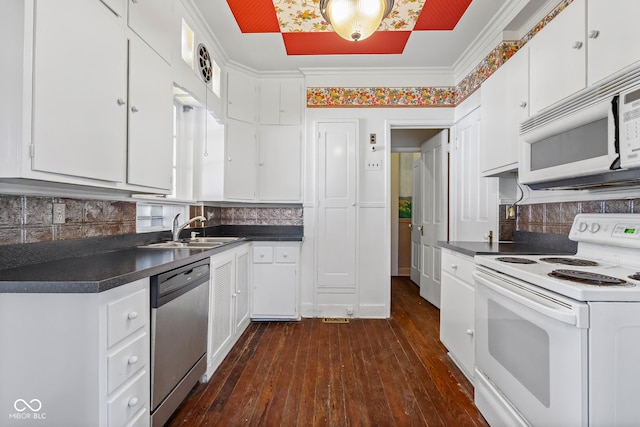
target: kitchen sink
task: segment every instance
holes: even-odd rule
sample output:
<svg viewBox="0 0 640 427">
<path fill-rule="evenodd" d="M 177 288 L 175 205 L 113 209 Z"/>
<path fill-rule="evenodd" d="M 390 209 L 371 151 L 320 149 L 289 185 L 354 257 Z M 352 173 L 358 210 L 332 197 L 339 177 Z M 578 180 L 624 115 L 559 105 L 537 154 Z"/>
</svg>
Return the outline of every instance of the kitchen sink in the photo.
<svg viewBox="0 0 640 427">
<path fill-rule="evenodd" d="M 196 237 L 194 238 L 188 239 L 189 244 L 190 243 L 228 243 L 236 241 L 242 239 L 239 237 Z"/>
<path fill-rule="evenodd" d="M 142 248 L 173 249 L 208 249 L 217 247 L 240 240 L 240 237 L 195 237 L 197 238 L 187 239 L 180 241 L 169 241 L 156 243 L 140 246 Z"/>
</svg>

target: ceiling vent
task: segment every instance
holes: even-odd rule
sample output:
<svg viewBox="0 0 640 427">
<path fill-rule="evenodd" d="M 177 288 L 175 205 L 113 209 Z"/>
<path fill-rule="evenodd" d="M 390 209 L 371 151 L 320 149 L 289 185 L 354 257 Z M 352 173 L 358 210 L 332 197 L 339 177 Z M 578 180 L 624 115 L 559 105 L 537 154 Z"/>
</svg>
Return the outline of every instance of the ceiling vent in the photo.
<svg viewBox="0 0 640 427">
<path fill-rule="evenodd" d="M 212 80 L 213 76 L 212 63 L 210 55 L 207 48 L 204 44 L 199 44 L 197 48 L 198 56 L 198 65 L 200 73 L 205 83 L 209 84 Z"/>
</svg>

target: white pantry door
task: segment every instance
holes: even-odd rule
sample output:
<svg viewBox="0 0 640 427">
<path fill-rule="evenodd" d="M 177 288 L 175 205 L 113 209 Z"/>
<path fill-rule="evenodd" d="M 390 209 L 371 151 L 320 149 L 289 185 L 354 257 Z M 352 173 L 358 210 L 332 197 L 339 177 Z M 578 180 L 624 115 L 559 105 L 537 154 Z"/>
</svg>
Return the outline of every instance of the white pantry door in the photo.
<svg viewBox="0 0 640 427">
<path fill-rule="evenodd" d="M 422 170 L 421 189 L 421 254 L 422 258 L 420 280 L 420 295 L 436 307 L 440 308 L 441 275 L 440 271 L 441 265 L 441 250 L 437 245 L 437 241 L 447 239 L 447 210 L 448 157 L 447 152 L 448 130 L 444 130 L 422 144 L 421 153 Z"/>
<path fill-rule="evenodd" d="M 318 168 L 318 288 L 332 287 L 354 288 L 356 284 L 356 162 L 357 129 L 355 122 L 338 123 L 336 122 L 319 123 L 318 130 L 319 145 Z"/>
<path fill-rule="evenodd" d="M 421 257 L 420 253 L 421 245 L 421 224 L 422 220 L 421 215 L 421 172 L 422 160 L 418 159 L 414 161 L 413 169 L 412 205 L 411 232 L 411 267 L 410 276 L 411 280 L 419 286 L 420 284 L 420 263 Z"/>
<path fill-rule="evenodd" d="M 498 207 L 499 203 L 498 188 L 498 178 L 481 178 L 479 164 L 480 110 L 476 109 L 457 123 L 456 137 L 452 144 L 451 162 L 452 166 L 451 175 L 451 185 L 452 223 L 450 239 L 454 241 L 480 241 L 487 240 L 490 232 L 493 233 L 494 240 L 498 241 Z"/>
</svg>

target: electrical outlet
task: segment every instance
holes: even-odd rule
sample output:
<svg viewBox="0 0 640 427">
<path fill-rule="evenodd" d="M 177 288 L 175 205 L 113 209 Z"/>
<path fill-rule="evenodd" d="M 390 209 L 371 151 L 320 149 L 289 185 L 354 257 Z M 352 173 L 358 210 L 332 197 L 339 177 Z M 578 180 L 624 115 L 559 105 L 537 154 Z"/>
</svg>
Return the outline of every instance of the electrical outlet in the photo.
<svg viewBox="0 0 640 427">
<path fill-rule="evenodd" d="M 66 219 L 65 204 L 61 203 L 54 203 L 53 206 L 53 224 L 64 224 Z"/>
<path fill-rule="evenodd" d="M 368 171 L 378 171 L 382 170 L 382 162 L 379 160 L 367 160 L 365 166 L 365 170 Z"/>
</svg>

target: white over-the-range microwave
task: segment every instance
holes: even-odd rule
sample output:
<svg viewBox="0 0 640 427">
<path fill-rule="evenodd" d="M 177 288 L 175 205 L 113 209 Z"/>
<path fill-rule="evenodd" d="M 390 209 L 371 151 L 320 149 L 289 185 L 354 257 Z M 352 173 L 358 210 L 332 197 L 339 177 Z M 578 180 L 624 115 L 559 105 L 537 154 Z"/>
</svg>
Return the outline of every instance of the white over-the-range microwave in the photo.
<svg viewBox="0 0 640 427">
<path fill-rule="evenodd" d="M 640 184 L 640 70 L 635 73 L 624 74 L 612 81 L 584 90 L 562 102 L 538 113 L 522 123 L 520 129 L 519 181 L 535 189 L 564 188 L 574 189 L 607 185 Z"/>
</svg>

